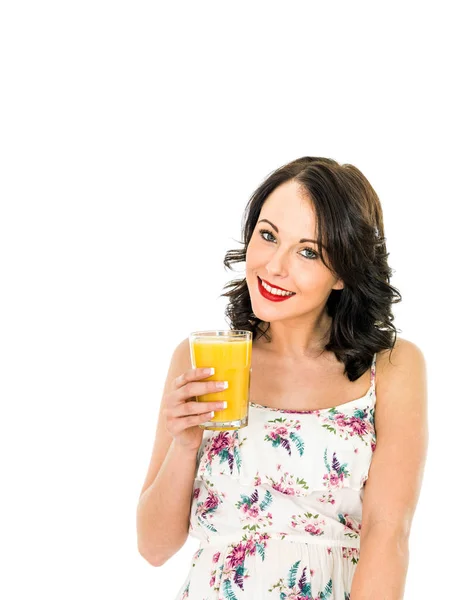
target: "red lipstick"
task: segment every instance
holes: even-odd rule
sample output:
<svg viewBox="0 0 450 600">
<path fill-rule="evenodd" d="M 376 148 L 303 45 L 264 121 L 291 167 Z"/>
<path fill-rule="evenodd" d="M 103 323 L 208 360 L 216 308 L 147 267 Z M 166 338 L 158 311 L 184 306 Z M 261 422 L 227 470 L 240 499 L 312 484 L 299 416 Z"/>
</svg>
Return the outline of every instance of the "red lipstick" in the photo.
<svg viewBox="0 0 450 600">
<path fill-rule="evenodd" d="M 258 281 L 258 287 L 260 292 L 263 297 L 274 302 L 280 302 L 288 299 L 292 297 L 295 293 L 291 295 L 284 296 L 276 295 L 272 294 L 262 286 L 260 277 L 257 277 Z M 282 288 L 278 288 L 278 286 L 270 286 L 277 289 L 281 289 L 282 290 Z M 287 291 L 288 290 L 284 290 L 282 291 Z"/>
</svg>

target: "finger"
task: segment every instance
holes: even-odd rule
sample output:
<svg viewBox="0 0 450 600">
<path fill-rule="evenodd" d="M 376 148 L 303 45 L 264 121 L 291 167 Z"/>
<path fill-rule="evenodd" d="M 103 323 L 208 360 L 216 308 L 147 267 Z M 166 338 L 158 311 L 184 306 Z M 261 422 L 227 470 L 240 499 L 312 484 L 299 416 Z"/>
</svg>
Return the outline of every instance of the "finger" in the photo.
<svg viewBox="0 0 450 600">
<path fill-rule="evenodd" d="M 212 375 L 211 369 L 207 368 L 193 368 L 183 373 L 175 378 L 175 389 L 178 389 L 183 386 L 192 381 L 196 381 L 200 378 L 205 378 Z"/>
<path fill-rule="evenodd" d="M 213 411 L 223 410 L 225 407 L 223 401 L 219 402 L 210 402 L 188 401 L 179 404 L 179 405 L 172 407 L 168 413 L 168 416 L 174 418 L 184 417 L 192 415 L 200 414 Z"/>
<path fill-rule="evenodd" d="M 209 410 L 208 412 L 179 418 L 174 418 L 169 421 L 170 425 L 169 430 L 173 436 L 176 436 L 183 432 L 187 428 L 198 425 L 207 421 L 211 420 L 214 415 Z"/>
<path fill-rule="evenodd" d="M 222 382 L 216 381 L 191 381 L 186 384 L 174 392 L 174 398 L 173 405 L 182 404 L 189 400 L 201 395 L 223 391 Z"/>
</svg>

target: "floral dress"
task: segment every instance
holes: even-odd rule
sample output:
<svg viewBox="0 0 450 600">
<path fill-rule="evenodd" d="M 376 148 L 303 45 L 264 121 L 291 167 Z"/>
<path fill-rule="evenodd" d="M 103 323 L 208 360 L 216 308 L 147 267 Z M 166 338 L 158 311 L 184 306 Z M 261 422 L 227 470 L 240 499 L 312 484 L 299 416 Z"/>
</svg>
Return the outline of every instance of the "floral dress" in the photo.
<svg viewBox="0 0 450 600">
<path fill-rule="evenodd" d="M 360 538 L 364 489 L 376 443 L 374 420 L 376 354 L 372 360 L 370 388 L 365 396 L 328 409 L 302 411 L 284 410 L 250 403 L 248 426 L 236 431 L 205 430 L 202 442 L 198 452 L 190 518 L 189 533 L 200 541 L 186 578 L 175 600 L 349 600 L 352 581 L 359 558 Z"/>
</svg>

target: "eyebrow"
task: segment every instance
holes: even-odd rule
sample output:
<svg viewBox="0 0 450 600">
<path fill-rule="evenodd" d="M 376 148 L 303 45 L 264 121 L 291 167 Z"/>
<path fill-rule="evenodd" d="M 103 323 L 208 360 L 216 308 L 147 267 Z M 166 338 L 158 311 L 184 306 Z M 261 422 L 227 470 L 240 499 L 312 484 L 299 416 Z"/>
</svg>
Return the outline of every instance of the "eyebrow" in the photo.
<svg viewBox="0 0 450 600">
<path fill-rule="evenodd" d="M 262 222 L 266 222 L 270 224 L 277 233 L 279 233 L 278 227 L 266 219 L 261 219 L 258 223 Z M 310 242 L 314 243 L 318 245 L 319 245 L 317 241 L 312 239 L 302 238 L 299 241 L 299 243 Z"/>
</svg>

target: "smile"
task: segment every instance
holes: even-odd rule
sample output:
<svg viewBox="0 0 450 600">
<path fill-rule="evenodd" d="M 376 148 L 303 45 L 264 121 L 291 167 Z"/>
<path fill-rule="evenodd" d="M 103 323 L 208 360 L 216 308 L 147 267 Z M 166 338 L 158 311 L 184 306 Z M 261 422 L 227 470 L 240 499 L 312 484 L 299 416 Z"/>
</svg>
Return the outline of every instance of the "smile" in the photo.
<svg viewBox="0 0 450 600">
<path fill-rule="evenodd" d="M 263 297 L 269 300 L 276 302 L 284 301 L 296 294 L 280 288 L 275 288 L 262 281 L 258 276 L 258 287 L 260 292 Z"/>
</svg>

